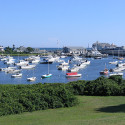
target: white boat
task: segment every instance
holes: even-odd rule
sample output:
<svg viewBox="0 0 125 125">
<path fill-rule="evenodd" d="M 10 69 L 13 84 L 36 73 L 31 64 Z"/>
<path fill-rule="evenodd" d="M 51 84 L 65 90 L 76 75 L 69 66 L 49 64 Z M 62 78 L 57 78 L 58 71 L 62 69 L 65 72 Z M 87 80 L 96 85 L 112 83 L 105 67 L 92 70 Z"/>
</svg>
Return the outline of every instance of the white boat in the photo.
<svg viewBox="0 0 125 125">
<path fill-rule="evenodd" d="M 63 62 L 64 62 L 64 60 L 60 60 L 60 59 L 55 62 L 60 62 L 58 63 Z"/>
<path fill-rule="evenodd" d="M 72 59 L 72 61 L 81 61 L 83 59 L 77 56 L 74 56 Z"/>
<path fill-rule="evenodd" d="M 17 69 L 18 70 L 12 69 L 4 71 L 7 73 L 19 73 L 21 71 Z"/>
<path fill-rule="evenodd" d="M 70 69 L 68 69 L 68 72 L 78 72 L 79 68 L 76 66 Z"/>
<path fill-rule="evenodd" d="M 51 56 L 49 56 L 49 57 L 45 59 L 45 61 L 50 62 L 54 62 L 58 61 L 60 57 L 56 56 L 55 57 Z"/>
<path fill-rule="evenodd" d="M 82 63 L 80 63 L 76 65 L 73 66 L 77 66 L 78 69 L 82 69 L 86 67 L 86 64 Z"/>
<path fill-rule="evenodd" d="M 64 60 L 63 62 L 58 65 L 61 66 L 68 66 L 69 64 L 69 60 L 67 64 Z"/>
<path fill-rule="evenodd" d="M 82 60 L 81 62 L 82 64 L 89 65 L 90 63 L 90 61 L 86 60 Z"/>
<path fill-rule="evenodd" d="M 7 56 L 3 58 L 2 57 L 1 61 L 6 61 L 14 58 L 10 56 Z"/>
<path fill-rule="evenodd" d="M 59 57 L 61 58 L 65 58 L 67 57 L 63 55 L 61 56 Z"/>
<path fill-rule="evenodd" d="M 108 75 L 111 76 L 118 75 L 123 76 L 123 73 L 112 73 Z"/>
<path fill-rule="evenodd" d="M 18 73 L 10 76 L 13 77 L 15 78 L 16 77 L 22 77 L 22 73 Z"/>
<path fill-rule="evenodd" d="M 16 59 L 7 59 L 4 63 L 8 65 L 13 64 L 14 64 L 15 60 Z"/>
<path fill-rule="evenodd" d="M 20 59 L 18 63 L 15 63 L 15 65 L 19 66 L 28 65 L 30 63 L 27 61 L 21 60 Z"/>
<path fill-rule="evenodd" d="M 25 58 L 25 61 L 29 61 L 36 60 L 40 60 L 40 57 L 38 56 L 30 56 L 27 58 Z"/>
<path fill-rule="evenodd" d="M 24 66 L 21 66 L 21 69 L 31 69 L 35 67 L 37 65 L 28 65 Z"/>
<path fill-rule="evenodd" d="M 5 71 L 10 70 L 14 69 L 13 70 L 17 68 L 15 67 L 8 67 L 6 68 L 0 68 L 0 71 Z"/>
<path fill-rule="evenodd" d="M 41 61 L 36 59 L 31 61 L 30 62 L 34 64 L 35 63 L 39 63 Z"/>
<path fill-rule="evenodd" d="M 118 61 L 111 61 L 113 62 L 109 62 L 109 64 L 116 64 L 114 65 L 118 64 Z"/>
<path fill-rule="evenodd" d="M 125 63 L 120 63 L 116 65 L 117 67 L 121 67 L 125 66 Z"/>
<path fill-rule="evenodd" d="M 110 72 L 120 72 L 124 70 L 125 70 L 125 67 L 117 67 L 113 69 L 110 69 Z"/>
<path fill-rule="evenodd" d="M 59 70 L 68 70 L 69 66 L 61 65 L 56 68 Z"/>
<path fill-rule="evenodd" d="M 36 79 L 36 77 L 31 77 L 26 79 L 29 81 L 35 81 Z"/>
</svg>

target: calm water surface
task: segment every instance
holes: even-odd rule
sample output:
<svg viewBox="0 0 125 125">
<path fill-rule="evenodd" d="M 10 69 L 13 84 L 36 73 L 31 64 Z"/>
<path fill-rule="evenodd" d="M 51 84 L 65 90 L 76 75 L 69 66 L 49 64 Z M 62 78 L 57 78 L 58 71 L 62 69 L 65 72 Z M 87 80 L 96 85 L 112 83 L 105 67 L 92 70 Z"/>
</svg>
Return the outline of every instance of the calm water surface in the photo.
<svg viewBox="0 0 125 125">
<path fill-rule="evenodd" d="M 59 70 L 58 71 L 56 66 L 60 64 L 58 63 L 49 64 L 50 73 L 52 74 L 52 77 L 48 78 L 41 79 L 41 76 L 47 73 L 48 73 L 48 64 L 37 64 L 35 68 L 36 69 L 32 69 L 28 70 L 24 69 L 21 71 L 23 75 L 21 78 L 11 78 L 11 75 L 13 74 L 8 74 L 4 72 L 0 71 L 0 84 L 26 84 L 43 83 L 67 83 L 71 81 L 82 80 L 93 80 L 99 77 L 101 77 L 100 76 L 99 72 L 105 68 L 105 64 L 106 64 L 106 68 L 111 69 L 109 68 L 114 68 L 117 66 L 109 64 L 110 61 L 114 61 L 116 60 L 111 57 L 111 56 L 107 58 L 100 59 L 86 58 L 91 61 L 90 65 L 86 66 L 85 68 L 80 70 L 79 73 L 83 74 L 82 75 L 82 77 L 76 78 L 67 78 L 65 77 L 66 73 L 66 71 Z M 36 81 L 32 82 L 27 81 L 28 76 L 29 77 L 33 77 L 34 75 L 37 78 Z M 0 68 L 7 67 L 1 60 L 0 62 Z M 67 63 L 70 58 L 71 57 L 66 57 L 68 58 L 62 59 L 65 60 Z M 28 57 L 19 57 L 19 59 L 23 59 Z M 18 60 L 18 57 L 14 57 L 14 59 Z M 72 65 L 74 64 L 70 64 L 70 67 L 74 66 Z M 125 74 L 124 73 L 123 78 L 125 78 Z M 41 58 L 41 62 L 42 60 L 44 58 Z"/>
</svg>

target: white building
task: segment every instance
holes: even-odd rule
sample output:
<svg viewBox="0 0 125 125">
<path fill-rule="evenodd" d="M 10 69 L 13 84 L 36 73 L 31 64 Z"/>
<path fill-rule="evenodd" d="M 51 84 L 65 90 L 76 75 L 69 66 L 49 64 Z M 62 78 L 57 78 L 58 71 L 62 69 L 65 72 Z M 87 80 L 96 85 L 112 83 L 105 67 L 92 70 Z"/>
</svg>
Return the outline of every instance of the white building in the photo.
<svg viewBox="0 0 125 125">
<path fill-rule="evenodd" d="M 4 47 L 2 46 L 0 46 L 0 52 L 4 52 Z"/>
</svg>

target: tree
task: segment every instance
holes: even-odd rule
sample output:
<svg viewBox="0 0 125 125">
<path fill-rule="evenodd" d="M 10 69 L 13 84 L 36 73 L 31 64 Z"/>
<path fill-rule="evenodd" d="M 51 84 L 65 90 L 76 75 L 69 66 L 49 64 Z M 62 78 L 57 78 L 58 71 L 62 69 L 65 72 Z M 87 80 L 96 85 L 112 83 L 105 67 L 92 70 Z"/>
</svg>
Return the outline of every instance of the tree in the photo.
<svg viewBox="0 0 125 125">
<path fill-rule="evenodd" d="M 30 47 L 25 48 L 28 50 L 26 51 L 30 53 L 34 51 L 34 49 Z"/>
<path fill-rule="evenodd" d="M 13 53 L 13 49 L 8 46 L 8 47 L 5 48 L 5 53 L 9 54 Z"/>
</svg>

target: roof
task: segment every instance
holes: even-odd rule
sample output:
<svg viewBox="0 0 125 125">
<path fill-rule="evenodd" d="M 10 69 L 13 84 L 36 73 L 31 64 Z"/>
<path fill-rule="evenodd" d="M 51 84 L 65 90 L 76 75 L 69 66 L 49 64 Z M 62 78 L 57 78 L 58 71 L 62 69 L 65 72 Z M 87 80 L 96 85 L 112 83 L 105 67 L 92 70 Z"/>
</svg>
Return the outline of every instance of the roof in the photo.
<svg viewBox="0 0 125 125">
<path fill-rule="evenodd" d="M 68 46 L 68 47 L 66 47 L 66 48 L 69 48 L 69 49 L 85 49 L 84 47 L 79 47 L 79 46 L 76 46 L 76 47 L 75 46 Z M 64 47 L 65 48 L 65 47 Z"/>
</svg>

